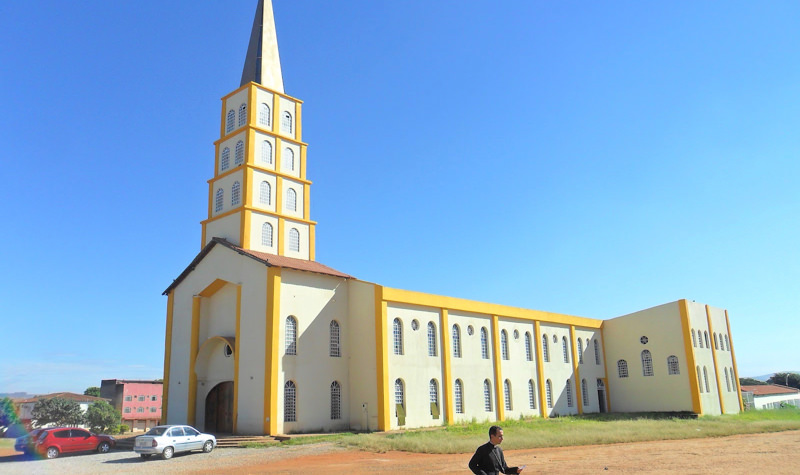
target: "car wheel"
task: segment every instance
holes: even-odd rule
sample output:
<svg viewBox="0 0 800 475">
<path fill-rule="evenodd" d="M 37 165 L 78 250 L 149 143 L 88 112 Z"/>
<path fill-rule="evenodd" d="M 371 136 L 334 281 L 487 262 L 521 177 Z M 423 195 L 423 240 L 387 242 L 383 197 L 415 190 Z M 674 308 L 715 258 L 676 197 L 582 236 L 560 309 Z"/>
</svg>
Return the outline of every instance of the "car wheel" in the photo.
<svg viewBox="0 0 800 475">
<path fill-rule="evenodd" d="M 204 443 L 203 448 L 202 447 L 203 452 L 208 453 L 212 451 L 214 447 L 213 441 L 209 440 Z"/>
<path fill-rule="evenodd" d="M 165 447 L 162 453 L 162 457 L 166 460 L 172 458 L 174 451 L 173 447 Z"/>
<path fill-rule="evenodd" d="M 140 454 L 140 457 L 145 460 L 150 458 L 152 454 Z"/>
<path fill-rule="evenodd" d="M 102 442 L 97 446 L 97 451 L 100 453 L 107 453 L 110 451 L 111 447 L 109 442 Z"/>
<path fill-rule="evenodd" d="M 59 455 L 59 450 L 55 447 L 49 447 L 46 452 L 46 457 L 49 459 L 54 459 L 58 457 Z"/>
</svg>

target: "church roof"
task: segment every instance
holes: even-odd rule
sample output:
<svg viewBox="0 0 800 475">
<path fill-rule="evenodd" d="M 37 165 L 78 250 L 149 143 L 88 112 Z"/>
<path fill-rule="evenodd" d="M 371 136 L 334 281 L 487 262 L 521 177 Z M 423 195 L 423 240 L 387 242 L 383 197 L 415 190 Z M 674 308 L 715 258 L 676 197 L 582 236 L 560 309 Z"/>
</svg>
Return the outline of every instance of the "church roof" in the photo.
<svg viewBox="0 0 800 475">
<path fill-rule="evenodd" d="M 252 28 L 240 85 L 242 86 L 251 82 L 255 82 L 280 93 L 284 92 L 282 75 L 274 17 L 271 0 L 259 0 Z"/>
<path fill-rule="evenodd" d="M 348 279 L 353 277 L 315 261 L 306 260 L 277 255 L 245 249 L 235 245 L 222 238 L 214 237 L 201 251 L 189 265 L 173 282 L 162 294 L 166 295 L 184 280 L 216 245 L 221 245 L 240 254 L 251 258 L 264 264 L 269 267 L 277 267 L 310 272 Z"/>
</svg>

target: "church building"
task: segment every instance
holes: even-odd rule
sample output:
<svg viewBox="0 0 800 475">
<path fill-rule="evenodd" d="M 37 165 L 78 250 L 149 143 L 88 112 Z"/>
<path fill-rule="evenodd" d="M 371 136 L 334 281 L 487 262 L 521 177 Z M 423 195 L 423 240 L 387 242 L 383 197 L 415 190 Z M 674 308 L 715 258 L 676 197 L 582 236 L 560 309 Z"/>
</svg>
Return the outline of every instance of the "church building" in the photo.
<svg viewBox="0 0 800 475">
<path fill-rule="evenodd" d="M 437 426 L 453 423 L 605 412 L 675 411 L 703 414 L 739 413 L 742 406 L 728 311 L 684 299 L 606 321 L 391 288 L 357 278 L 315 261 L 315 221 L 311 220 L 307 148 L 302 135 L 302 101 L 285 94 L 271 0 L 259 0 L 239 87 L 222 98 L 219 135 L 214 144 L 213 174 L 208 181 L 208 217 L 202 223 L 202 249 L 167 289 L 163 414 L 164 423 L 187 423 L 207 432 L 269 435 L 327 431 L 376 431 Z"/>
</svg>

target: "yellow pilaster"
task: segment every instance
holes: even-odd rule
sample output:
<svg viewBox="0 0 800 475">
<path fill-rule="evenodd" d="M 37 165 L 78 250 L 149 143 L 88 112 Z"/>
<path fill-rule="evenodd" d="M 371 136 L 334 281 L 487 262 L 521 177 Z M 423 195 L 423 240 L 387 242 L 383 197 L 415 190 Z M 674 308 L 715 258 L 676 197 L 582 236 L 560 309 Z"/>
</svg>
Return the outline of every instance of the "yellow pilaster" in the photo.
<svg viewBox="0 0 800 475">
<path fill-rule="evenodd" d="M 273 93 L 273 104 L 272 111 L 273 119 L 271 122 L 272 126 L 272 130 L 274 133 L 278 133 L 280 125 L 279 120 L 280 122 L 280 97 L 277 93 Z"/>
<path fill-rule="evenodd" d="M 190 357 L 188 403 L 188 409 L 187 420 L 189 425 L 195 425 L 196 409 L 197 375 L 196 377 L 195 367 L 198 349 L 199 327 L 201 300 L 201 296 L 194 296 L 192 302 L 192 316 L 190 346 Z"/>
<path fill-rule="evenodd" d="M 540 414 L 544 419 L 548 418 L 548 413 L 546 401 L 546 393 L 544 373 L 544 362 L 543 355 L 542 338 L 540 326 L 540 323 L 537 319 L 534 324 L 536 342 L 535 349 L 536 347 L 537 369 L 538 386 L 540 405 Z"/>
<path fill-rule="evenodd" d="M 274 155 L 275 159 L 274 168 L 276 173 L 282 173 L 282 141 L 279 137 L 275 137 L 275 144 Z"/>
<path fill-rule="evenodd" d="M 716 384 L 718 392 L 718 397 L 721 415 L 725 413 L 722 387 L 721 385 L 717 354 L 719 342 L 719 338 L 714 338 L 715 334 L 713 328 L 709 305 L 705 306 L 709 331 L 711 333 L 713 342 L 711 348 L 711 350 L 714 366 Z"/>
<path fill-rule="evenodd" d="M 575 379 L 576 399 L 579 414 L 583 414 L 583 406 L 585 402 L 582 397 L 582 386 L 580 377 L 579 360 L 577 352 L 575 328 L 575 325 L 570 325 L 570 333 L 574 379 Z"/>
<path fill-rule="evenodd" d="M 309 225 L 309 260 L 314 261 L 315 259 L 315 225 Z"/>
<path fill-rule="evenodd" d="M 296 120 L 295 118 L 296 125 L 295 136 L 296 140 L 301 141 L 302 139 L 302 104 L 296 101 L 295 106 L 295 110 Z"/>
<path fill-rule="evenodd" d="M 163 376 L 162 401 L 162 414 L 160 424 L 166 424 L 169 405 L 169 386 L 170 378 L 171 354 L 173 318 L 174 306 L 174 288 L 168 295 L 165 341 L 164 367 Z"/>
<path fill-rule="evenodd" d="M 501 421 L 505 419 L 505 407 L 501 400 L 504 402 L 504 393 L 502 389 L 502 376 L 500 343 L 499 328 L 499 317 L 493 314 L 491 318 L 492 326 L 492 337 L 493 355 L 496 403 L 497 411 L 497 420 Z"/>
<path fill-rule="evenodd" d="M 304 206 L 303 211 L 303 218 L 307 220 L 311 219 L 310 218 L 310 186 L 307 184 L 303 184 L 303 202 Z"/>
<path fill-rule="evenodd" d="M 735 376 L 734 382 L 738 397 L 739 403 L 740 412 L 745 410 L 744 408 L 739 381 L 738 371 L 738 367 L 736 363 L 733 341 L 733 338 L 730 329 L 730 324 L 727 310 L 725 310 L 725 315 L 727 331 L 728 336 L 730 341 L 729 340 L 732 361 L 733 365 L 733 369 Z"/>
<path fill-rule="evenodd" d="M 697 415 L 702 415 L 702 406 L 700 396 L 700 391 L 696 366 L 692 345 L 691 336 L 691 327 L 689 319 L 688 301 L 683 299 L 678 302 L 682 326 L 685 352 L 686 354 L 687 370 L 689 378 L 689 382 L 692 398 L 693 410 Z"/>
<path fill-rule="evenodd" d="M 284 242 L 285 218 L 278 218 L 278 229 L 276 230 L 277 234 L 278 244 L 278 255 L 284 255 L 284 248 L 285 250 Z"/>
<path fill-rule="evenodd" d="M 300 178 L 304 180 L 308 179 L 307 178 L 306 167 L 306 163 L 307 146 L 301 144 L 300 151 Z"/>
<path fill-rule="evenodd" d="M 388 354 L 387 331 L 387 304 L 383 299 L 383 287 L 375 285 L 375 292 L 374 296 L 375 304 L 375 331 L 376 353 L 377 382 L 378 420 L 378 431 L 385 431 L 390 429 L 390 400 L 388 374 Z"/>
<path fill-rule="evenodd" d="M 266 308 L 265 355 L 264 398 L 264 410 L 263 430 L 265 434 L 276 435 L 278 418 L 277 414 L 278 396 L 278 380 L 280 312 L 281 267 L 269 267 L 267 271 Z M 237 335 L 237 346 L 240 340 Z"/>
<path fill-rule="evenodd" d="M 443 368 L 443 398 L 445 410 L 445 424 L 451 424 L 454 422 L 454 403 L 452 373 L 450 343 L 448 336 L 448 326 L 449 314 L 448 310 L 443 308 L 441 311 L 441 317 L 440 328 Z"/>
<path fill-rule="evenodd" d="M 254 82 L 248 85 L 248 100 L 247 121 L 247 125 L 251 126 L 257 123 L 257 92 L 258 90 Z"/>
<path fill-rule="evenodd" d="M 226 134 L 225 128 L 226 122 L 226 101 L 223 97 L 222 104 L 221 118 L 220 125 L 220 137 L 224 137 Z"/>
</svg>

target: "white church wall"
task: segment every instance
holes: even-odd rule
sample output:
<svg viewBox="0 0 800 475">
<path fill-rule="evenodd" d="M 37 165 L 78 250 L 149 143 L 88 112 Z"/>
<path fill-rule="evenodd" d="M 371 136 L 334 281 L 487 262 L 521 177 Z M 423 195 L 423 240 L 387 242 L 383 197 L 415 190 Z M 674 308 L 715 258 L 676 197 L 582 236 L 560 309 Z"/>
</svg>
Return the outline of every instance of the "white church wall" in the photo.
<svg viewBox="0 0 800 475">
<path fill-rule="evenodd" d="M 286 219 L 280 238 L 284 239 L 284 255 L 295 258 L 302 259 L 309 259 L 309 242 L 310 238 L 309 233 L 309 224 L 294 221 Z M 290 242 L 289 235 L 292 229 L 297 229 L 300 237 L 300 242 L 299 251 L 294 251 L 290 249 L 289 242 Z"/>
<path fill-rule="evenodd" d="M 349 392 L 350 396 L 347 400 L 350 417 L 350 427 L 355 430 L 377 430 L 378 426 L 377 406 L 377 371 L 375 325 L 375 284 L 351 280 L 348 283 L 348 324 L 344 330 L 350 343 L 348 351 Z"/>
<path fill-rule="evenodd" d="M 255 137 L 254 141 L 255 145 L 254 162 L 255 166 L 271 170 L 275 170 L 276 144 L 276 138 L 261 132 L 255 132 Z M 266 141 L 269 145 L 264 145 Z"/>
<path fill-rule="evenodd" d="M 250 232 L 250 249 L 261 252 L 277 254 L 279 237 L 278 232 L 279 220 L 276 216 L 264 214 L 255 211 L 251 213 L 250 223 L 251 221 Z M 272 227 L 272 246 L 262 243 L 263 224 L 268 222 Z"/>
<path fill-rule="evenodd" d="M 508 349 L 508 360 L 502 358 L 502 338 L 500 355 L 495 355 L 500 358 L 502 378 L 500 387 L 504 389 L 498 399 L 499 404 L 504 406 L 506 419 L 522 416 L 539 416 L 539 401 L 535 392 L 536 409 L 530 407 L 529 398 L 529 381 L 533 380 L 535 388 L 538 388 L 535 344 L 535 327 L 533 322 L 528 320 L 499 319 L 498 328 L 501 333 L 505 330 L 507 335 Z M 507 379 L 510 383 L 511 391 L 511 409 L 505 406 L 505 388 L 504 384 Z M 527 359 L 525 344 L 525 333 L 530 334 L 531 342 L 530 360 Z"/>
<path fill-rule="evenodd" d="M 234 131 L 238 129 L 238 119 L 239 109 L 242 104 L 246 104 L 249 109 L 248 98 L 249 89 L 246 87 L 241 87 L 238 91 L 223 98 L 223 127 L 225 123 L 225 117 L 229 110 L 233 110 L 236 114 Z"/>
<path fill-rule="evenodd" d="M 198 339 L 200 344 L 214 336 L 235 337 L 236 333 L 236 312 L 237 290 L 236 286 L 232 284 L 226 284 L 213 295 L 201 300 L 201 304 Z"/>
<path fill-rule="evenodd" d="M 260 127 L 264 128 L 268 130 L 272 130 L 272 126 L 275 122 L 274 115 L 274 95 L 270 92 L 258 87 L 256 90 L 256 103 L 259 107 L 263 103 L 269 107 L 270 115 L 270 119 L 269 126 L 262 125 L 257 120 L 256 124 Z"/>
<path fill-rule="evenodd" d="M 603 331 L 606 342 L 607 359 L 609 370 L 608 378 L 612 411 L 619 412 L 666 411 L 693 411 L 689 372 L 678 301 L 634 313 L 605 321 Z M 652 356 L 653 376 L 644 376 L 642 354 L 644 350 L 648 350 Z M 667 358 L 672 355 L 678 358 L 680 375 L 668 375 Z M 628 377 L 620 378 L 617 363 L 621 358 L 627 362 Z M 641 337 L 647 337 L 647 342 L 643 345 Z"/>
<path fill-rule="evenodd" d="M 277 180 L 276 176 L 271 174 L 256 170 L 252 171 L 252 181 L 250 185 L 250 189 L 253 193 L 252 206 L 258 209 L 272 212 L 276 211 L 275 205 L 276 207 Z M 260 187 L 261 183 L 266 181 L 269 185 L 269 192 L 268 203 L 262 203 L 260 199 Z"/>
<path fill-rule="evenodd" d="M 284 215 L 297 218 L 303 218 L 304 208 L 304 187 L 302 183 L 288 179 L 283 179 L 282 187 L 284 196 L 282 201 L 283 207 L 281 211 Z M 288 200 L 287 196 L 290 189 L 295 191 L 296 197 L 296 204 L 294 209 L 290 209 L 288 206 Z"/>
<path fill-rule="evenodd" d="M 454 422 L 466 422 L 475 419 L 479 421 L 492 421 L 496 420 L 497 395 L 495 390 L 494 359 L 492 323 L 491 318 L 486 315 L 451 310 L 448 314 L 448 327 L 445 333 L 450 340 L 451 350 L 450 360 L 451 368 L 452 387 L 455 388 L 455 380 L 461 380 L 463 384 L 463 412 L 459 413 L 455 407 L 453 412 Z M 453 325 L 459 326 L 462 350 L 461 357 L 455 357 L 453 353 Z M 481 328 L 487 329 L 489 359 L 482 358 L 481 339 Z M 484 404 L 484 380 L 489 380 L 491 388 L 491 410 L 487 411 Z M 468 333 L 472 326 L 472 336 Z"/>
<path fill-rule="evenodd" d="M 340 430 L 346 429 L 350 418 L 348 405 L 343 402 L 349 399 L 348 361 L 349 356 L 348 333 L 348 297 L 346 280 L 312 273 L 295 271 L 283 268 L 280 292 L 280 344 L 278 413 L 284 415 L 283 387 L 289 379 L 295 382 L 297 390 L 297 421 L 285 422 L 282 416 L 278 423 L 278 431 L 285 433 Z M 293 315 L 298 323 L 297 334 L 296 355 L 286 355 L 286 318 Z M 341 420 L 331 420 L 331 384 L 335 380 L 342 388 Z M 340 325 L 341 347 L 341 357 L 330 357 L 330 322 L 335 319 Z"/>
<path fill-rule="evenodd" d="M 223 238 L 236 245 L 242 245 L 239 238 L 241 226 L 241 213 L 234 213 L 206 223 L 205 241 L 204 245 L 208 244 L 215 237 Z"/>
<path fill-rule="evenodd" d="M 548 339 L 549 362 L 543 362 L 544 385 L 549 378 L 552 384 L 552 408 L 548 408 L 545 400 L 545 411 L 550 416 L 572 414 L 578 414 L 574 371 L 572 363 L 571 339 L 569 326 L 542 322 L 539 327 L 542 336 L 546 335 Z M 572 393 L 572 406 L 568 404 L 567 385 L 569 379 Z M 567 342 L 567 362 L 564 361 L 564 353 L 563 342 L 565 337 Z"/>
<path fill-rule="evenodd" d="M 294 177 L 301 177 L 301 150 L 299 145 L 286 140 L 282 140 L 280 145 L 281 149 L 281 158 L 279 166 L 279 171 L 284 174 Z M 293 159 L 288 158 L 290 154 Z"/>
<path fill-rule="evenodd" d="M 600 408 L 598 397 L 598 389 L 597 379 L 601 379 L 605 378 L 605 370 L 604 361 L 602 357 L 602 344 L 601 331 L 598 329 L 575 328 L 575 334 L 576 338 L 581 340 L 583 353 L 582 362 L 579 354 L 578 372 L 581 382 L 581 386 L 575 386 L 581 394 L 581 399 L 583 403 L 583 413 L 592 413 L 599 412 Z M 588 397 L 588 401 L 583 401 L 582 388 L 582 380 L 586 381 Z M 594 341 L 598 342 L 597 348 L 598 348 L 597 358 L 596 359 Z"/>
<path fill-rule="evenodd" d="M 297 129 L 297 114 L 295 102 L 284 96 L 279 96 L 280 111 L 278 117 L 278 126 L 277 130 L 279 130 L 281 135 L 283 135 L 295 138 Z M 292 117 L 292 127 L 291 132 L 287 132 L 282 123 L 284 112 L 289 112 Z"/>
<path fill-rule="evenodd" d="M 166 388 L 168 408 L 163 408 L 161 413 L 166 409 L 166 422 L 171 424 L 184 423 L 188 420 L 188 407 L 190 360 L 190 355 L 193 299 L 194 289 L 182 283 L 173 290 L 173 301 L 170 350 L 169 369 L 169 380 Z"/>
<path fill-rule="evenodd" d="M 440 412 L 439 419 L 434 419 L 431 413 L 429 390 L 430 381 L 435 378 L 439 391 L 439 401 L 441 406 L 443 381 L 441 346 L 439 332 L 441 327 L 439 309 L 391 303 L 387 304 L 387 326 L 389 371 L 388 378 L 391 395 L 390 401 L 391 423 L 393 429 L 401 427 L 422 427 L 443 425 L 444 413 Z M 403 381 L 405 397 L 405 424 L 400 427 L 396 413 L 395 383 L 398 378 Z M 393 325 L 396 318 L 402 322 L 403 354 L 399 355 L 394 353 Z M 436 339 L 437 347 L 436 356 L 428 356 L 427 324 L 432 321 L 436 327 Z M 417 330 L 413 328 L 413 321 L 417 321 Z"/>
<path fill-rule="evenodd" d="M 218 174 L 225 173 L 237 167 L 235 164 L 236 146 L 238 142 L 242 142 L 246 148 L 247 142 L 246 135 L 244 130 L 235 134 L 219 143 L 217 150 L 218 155 L 217 162 L 219 167 L 218 170 Z M 228 168 L 224 170 L 222 168 L 222 158 L 225 148 L 228 148 L 229 152 L 229 157 Z"/>
<path fill-rule="evenodd" d="M 724 407 L 724 413 L 738 413 L 740 409 L 738 391 L 738 381 L 735 377 L 733 355 L 730 345 L 731 339 L 727 327 L 727 317 L 724 309 L 708 306 L 708 312 L 711 318 L 710 342 L 713 349 L 712 362 L 715 355 L 716 382 L 720 389 L 719 393 L 722 395 L 722 403 Z M 727 337 L 727 346 L 725 337 Z"/>
</svg>

